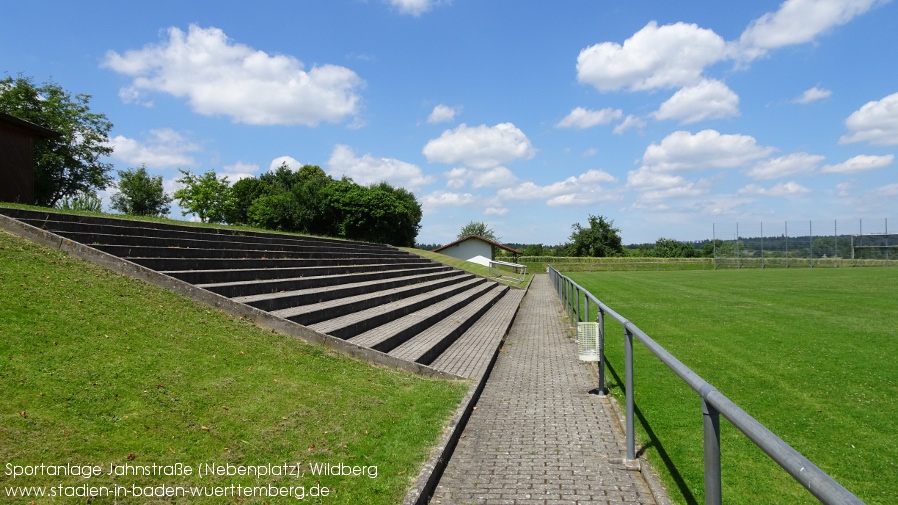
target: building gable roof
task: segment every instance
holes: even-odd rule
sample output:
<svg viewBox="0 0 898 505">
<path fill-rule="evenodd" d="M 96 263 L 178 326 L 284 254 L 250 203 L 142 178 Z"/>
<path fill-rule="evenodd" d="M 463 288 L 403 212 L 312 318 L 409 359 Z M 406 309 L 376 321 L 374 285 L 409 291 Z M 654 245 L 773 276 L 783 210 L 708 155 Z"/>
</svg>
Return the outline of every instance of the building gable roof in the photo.
<svg viewBox="0 0 898 505">
<path fill-rule="evenodd" d="M 54 131 L 5 113 L 0 112 L 0 125 L 27 132 L 28 133 L 37 138 L 51 138 L 61 136 L 58 132 Z"/>
<path fill-rule="evenodd" d="M 522 255 L 522 252 L 495 241 L 486 238 L 481 236 L 472 234 L 461 238 L 449 244 L 440 247 L 433 250 L 433 252 L 439 252 L 443 250 L 469 240 L 479 240 L 500 248 L 516 255 Z"/>
</svg>

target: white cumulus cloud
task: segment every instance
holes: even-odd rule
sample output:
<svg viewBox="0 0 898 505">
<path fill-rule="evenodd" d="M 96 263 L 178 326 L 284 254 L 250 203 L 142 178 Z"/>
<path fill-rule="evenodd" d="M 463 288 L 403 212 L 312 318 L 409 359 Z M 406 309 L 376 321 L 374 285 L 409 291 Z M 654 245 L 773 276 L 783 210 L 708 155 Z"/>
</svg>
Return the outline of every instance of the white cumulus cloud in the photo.
<svg viewBox="0 0 898 505">
<path fill-rule="evenodd" d="M 441 1 L 437 0 L 388 0 L 389 4 L 396 8 L 398 12 L 418 17 L 423 14 L 429 11 L 434 7 L 442 3 L 446 3 L 450 0 Z"/>
<path fill-rule="evenodd" d="M 458 207 L 474 205 L 478 203 L 478 198 L 474 195 L 470 193 L 464 193 L 450 192 L 442 190 L 437 190 L 422 197 L 421 201 L 423 213 L 429 213 L 443 207 Z"/>
<path fill-rule="evenodd" d="M 300 162 L 294 158 L 290 156 L 285 155 L 273 159 L 269 165 L 269 171 L 274 171 L 278 168 L 284 163 L 290 170 L 295 171 L 299 170 L 305 164 Z"/>
<path fill-rule="evenodd" d="M 806 104 L 830 97 L 832 94 L 832 90 L 823 89 L 815 86 L 803 92 L 801 96 L 793 100 L 795 103 Z"/>
<path fill-rule="evenodd" d="M 363 185 L 375 184 L 385 180 L 392 185 L 413 190 L 436 181 L 433 176 L 424 176 L 420 168 L 416 165 L 392 158 L 381 158 L 366 154 L 361 157 L 357 157 L 349 146 L 343 145 L 336 145 L 327 163 L 329 169 L 328 173 L 333 177 L 339 178 L 345 176 L 351 178 L 356 182 Z"/>
<path fill-rule="evenodd" d="M 273 55 L 230 40 L 221 29 L 191 25 L 186 33 L 175 27 L 169 28 L 167 40 L 122 54 L 110 50 L 104 57 L 103 66 L 133 78 L 131 85 L 123 90 L 121 96 L 138 101 L 146 92 L 162 92 L 178 97 L 186 97 L 193 110 L 204 115 L 226 115 L 236 122 L 265 125 L 300 125 L 315 126 L 322 122 L 337 122 L 358 113 L 361 100 L 357 90 L 365 84 L 356 73 L 345 67 L 327 64 L 313 67 L 307 71 L 299 59 L 286 55 Z"/>
<path fill-rule="evenodd" d="M 627 187 L 638 190 L 647 191 L 687 186 L 689 183 L 684 177 L 668 173 L 658 172 L 654 171 L 647 167 L 643 166 L 638 169 L 628 172 L 627 183 Z"/>
<path fill-rule="evenodd" d="M 459 112 L 459 108 L 450 107 L 443 104 L 436 105 L 426 121 L 433 124 L 435 123 L 448 122 L 453 121 Z"/>
<path fill-rule="evenodd" d="M 889 184 L 876 189 L 870 192 L 873 194 L 880 197 L 898 198 L 898 183 L 892 183 L 894 184 Z M 891 200 L 892 204 L 895 200 Z"/>
<path fill-rule="evenodd" d="M 764 160 L 759 162 L 747 172 L 748 176 L 755 179 L 773 179 L 813 173 L 817 167 L 825 158 L 824 156 L 801 152 Z"/>
<path fill-rule="evenodd" d="M 739 97 L 725 83 L 711 79 L 705 79 L 694 85 L 685 87 L 676 92 L 673 96 L 661 105 L 659 109 L 653 115 L 656 119 L 661 120 L 671 119 L 680 121 L 681 124 L 688 124 L 706 120 L 727 118 L 739 115 Z"/>
<path fill-rule="evenodd" d="M 425 146 L 422 151 L 428 161 L 450 164 L 461 164 L 474 168 L 486 169 L 519 159 L 528 159 L 534 156 L 536 152 L 526 135 L 511 123 L 501 123 L 491 127 L 484 125 L 469 127 L 465 124 L 459 125 L 456 129 L 444 131 L 439 138 L 430 140 Z"/>
<path fill-rule="evenodd" d="M 619 135 L 630 129 L 634 129 L 640 130 L 646 126 L 646 121 L 638 116 L 632 115 L 628 115 L 625 119 L 614 128 L 613 133 Z"/>
<path fill-rule="evenodd" d="M 679 23 L 659 26 L 653 20 L 621 44 L 610 42 L 604 42 L 582 49 L 577 60 L 577 73 L 579 82 L 592 85 L 601 91 L 627 89 L 633 91 L 678 87 L 692 84 L 698 81 L 705 67 L 726 58 L 728 51 L 726 41 L 711 30 L 701 28 L 694 24 Z"/>
<path fill-rule="evenodd" d="M 202 147 L 177 132 L 169 128 L 150 130 L 148 139 L 142 141 L 119 135 L 110 139 L 109 144 L 113 149 L 112 158 L 134 166 L 143 164 L 150 168 L 162 169 L 191 167 L 196 164 L 194 159 L 189 153 L 200 152 Z"/>
<path fill-rule="evenodd" d="M 864 105 L 858 110 L 852 113 L 845 121 L 846 126 L 851 133 L 843 136 L 840 140 L 841 144 L 857 142 L 868 142 L 875 145 L 898 145 L 898 92 L 877 101 L 871 101 Z"/>
<path fill-rule="evenodd" d="M 512 186 L 518 183 L 519 179 L 507 168 L 503 166 L 498 166 L 487 170 L 476 170 L 459 167 L 455 168 L 443 174 L 447 180 L 447 187 L 454 189 L 460 189 L 470 182 L 472 188 L 503 188 Z"/>
<path fill-rule="evenodd" d="M 233 183 L 245 178 L 254 177 L 258 172 L 260 167 L 258 165 L 239 161 L 233 164 L 224 166 L 220 174 L 228 177 L 229 182 Z"/>
<path fill-rule="evenodd" d="M 784 183 L 780 183 L 770 188 L 766 188 L 753 184 L 746 186 L 739 190 L 737 194 L 748 195 L 770 196 L 779 197 L 784 197 L 800 195 L 810 193 L 811 190 L 793 181 Z"/>
<path fill-rule="evenodd" d="M 870 155 L 859 155 L 851 158 L 842 163 L 824 166 L 821 171 L 825 173 L 839 173 L 848 174 L 888 167 L 893 163 L 895 156 L 891 154 L 882 156 Z"/>
<path fill-rule="evenodd" d="M 776 12 L 767 13 L 751 23 L 741 36 L 738 44 L 741 55 L 750 60 L 765 55 L 769 50 L 781 47 L 809 42 L 833 27 L 845 24 L 857 16 L 866 12 L 875 5 L 883 2 L 879 0 L 785 0 Z"/>
<path fill-rule="evenodd" d="M 547 205 L 552 206 L 579 205 L 587 205 L 602 202 L 614 201 L 619 198 L 618 193 L 604 186 L 618 181 L 612 174 L 599 170 L 590 170 L 576 177 L 572 176 L 549 185 L 541 186 L 528 181 L 509 188 L 502 189 L 497 192 L 497 197 L 502 200 L 546 200 Z"/>
<path fill-rule="evenodd" d="M 558 128 L 578 128 L 583 129 L 592 127 L 598 125 L 608 124 L 613 121 L 621 118 L 623 114 L 620 109 L 605 108 L 600 110 L 588 110 L 582 107 L 578 107 L 574 109 L 564 118 L 555 125 Z"/>
<path fill-rule="evenodd" d="M 737 168 L 766 157 L 773 153 L 775 148 L 759 146 L 754 137 L 738 134 L 722 134 L 714 130 L 709 129 L 693 134 L 686 131 L 677 131 L 664 138 L 660 144 L 651 144 L 646 150 L 643 157 L 644 166 L 649 168 L 654 172 L 667 172 L 694 171 L 718 168 Z"/>
</svg>

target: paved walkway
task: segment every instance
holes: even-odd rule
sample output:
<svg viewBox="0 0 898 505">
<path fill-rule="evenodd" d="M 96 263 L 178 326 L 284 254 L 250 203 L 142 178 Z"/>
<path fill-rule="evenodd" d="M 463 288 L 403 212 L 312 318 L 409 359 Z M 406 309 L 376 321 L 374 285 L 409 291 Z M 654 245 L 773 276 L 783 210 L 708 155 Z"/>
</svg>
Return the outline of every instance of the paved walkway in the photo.
<svg viewBox="0 0 898 505">
<path fill-rule="evenodd" d="M 624 468 L 625 442 L 604 399 L 587 393 L 597 385 L 587 366 L 578 361 L 575 344 L 562 320 L 563 310 L 546 275 L 536 275 L 529 289 L 485 388 L 430 503 L 439 505 L 472 504 L 654 504 L 654 500 L 640 473 Z"/>
</svg>

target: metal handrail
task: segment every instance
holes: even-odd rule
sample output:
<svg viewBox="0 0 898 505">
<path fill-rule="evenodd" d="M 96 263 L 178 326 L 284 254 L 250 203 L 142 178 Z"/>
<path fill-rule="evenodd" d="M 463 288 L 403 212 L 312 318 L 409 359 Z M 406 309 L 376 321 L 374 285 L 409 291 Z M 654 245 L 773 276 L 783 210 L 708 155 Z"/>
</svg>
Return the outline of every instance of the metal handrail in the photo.
<svg viewBox="0 0 898 505">
<path fill-rule="evenodd" d="M 634 324 L 620 315 L 572 280 L 549 265 L 547 269 L 551 280 L 565 308 L 576 321 L 588 321 L 590 317 L 589 305 L 591 301 L 597 308 L 596 320 L 599 324 L 600 353 L 598 390 L 604 393 L 604 319 L 606 315 L 622 325 L 625 337 L 626 429 L 627 459 L 636 460 L 635 450 L 633 380 L 633 337 L 647 348 L 701 397 L 704 437 L 705 503 L 718 505 L 722 503 L 721 480 L 719 415 L 722 415 L 820 501 L 826 505 L 863 504 L 861 500 L 768 429 L 710 384 L 686 366 Z"/>
<path fill-rule="evenodd" d="M 495 273 L 494 277 L 501 278 L 507 278 L 519 283 L 523 282 L 526 277 L 526 265 L 496 260 L 489 260 L 488 269 L 489 275 L 493 276 L 493 270 L 495 265 Z M 499 266 L 504 266 L 512 268 L 516 275 L 503 276 Z"/>
</svg>

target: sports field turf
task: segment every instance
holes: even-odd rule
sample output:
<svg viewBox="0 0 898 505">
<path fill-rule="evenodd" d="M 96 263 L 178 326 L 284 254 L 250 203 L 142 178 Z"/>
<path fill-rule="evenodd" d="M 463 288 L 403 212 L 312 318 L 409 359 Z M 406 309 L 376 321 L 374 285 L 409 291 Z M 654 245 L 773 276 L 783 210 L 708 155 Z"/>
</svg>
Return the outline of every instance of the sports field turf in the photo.
<svg viewBox="0 0 898 505">
<path fill-rule="evenodd" d="M 711 384 L 868 504 L 898 503 L 898 268 L 838 268 L 832 269 L 574 273 L 571 277 L 624 317 L 629 319 Z M 638 342 L 635 346 L 635 391 L 638 438 L 676 503 L 704 503 L 700 398 Z M 817 503 L 815 499 L 732 426 L 721 417 L 724 503 Z M 606 351 L 610 367 L 609 382 L 615 395 L 622 397 L 623 363 L 623 332 L 619 324 L 608 321 Z"/>
</svg>

